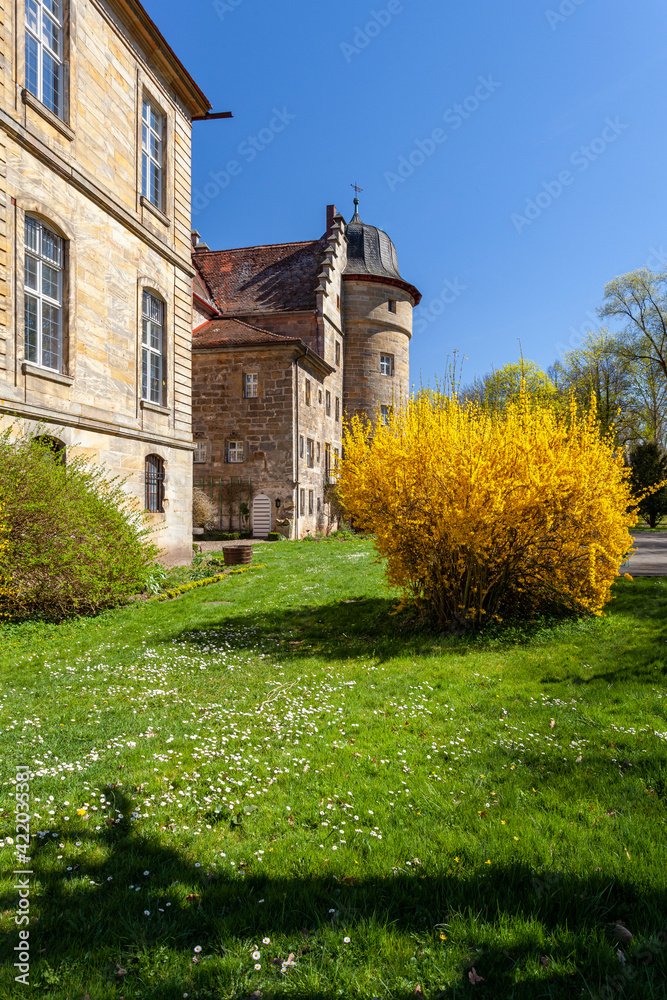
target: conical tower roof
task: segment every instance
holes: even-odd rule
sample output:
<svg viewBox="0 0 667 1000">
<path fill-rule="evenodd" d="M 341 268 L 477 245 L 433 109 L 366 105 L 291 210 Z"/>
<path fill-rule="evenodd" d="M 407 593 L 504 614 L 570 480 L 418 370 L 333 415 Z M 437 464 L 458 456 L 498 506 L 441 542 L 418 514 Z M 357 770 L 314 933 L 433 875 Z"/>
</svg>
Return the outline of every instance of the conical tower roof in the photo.
<svg viewBox="0 0 667 1000">
<path fill-rule="evenodd" d="M 346 235 L 348 243 L 347 264 L 344 274 L 346 278 L 355 277 L 362 279 L 367 276 L 370 280 L 384 280 L 391 284 L 402 287 L 415 298 L 415 305 L 420 301 L 421 295 L 415 287 L 403 279 L 399 271 L 396 249 L 387 233 L 373 226 L 363 223 L 358 212 L 359 198 L 354 198 L 355 213 L 346 227 Z"/>
</svg>

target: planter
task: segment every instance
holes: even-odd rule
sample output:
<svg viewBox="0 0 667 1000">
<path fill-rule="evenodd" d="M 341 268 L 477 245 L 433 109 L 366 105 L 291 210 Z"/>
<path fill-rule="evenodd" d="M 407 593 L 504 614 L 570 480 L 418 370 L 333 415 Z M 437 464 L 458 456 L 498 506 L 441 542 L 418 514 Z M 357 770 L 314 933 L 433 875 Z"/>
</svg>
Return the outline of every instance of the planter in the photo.
<svg viewBox="0 0 667 1000">
<path fill-rule="evenodd" d="M 251 565 L 253 554 L 253 545 L 237 545 L 233 546 L 223 546 L 223 554 L 225 566 L 242 565 Z"/>
</svg>

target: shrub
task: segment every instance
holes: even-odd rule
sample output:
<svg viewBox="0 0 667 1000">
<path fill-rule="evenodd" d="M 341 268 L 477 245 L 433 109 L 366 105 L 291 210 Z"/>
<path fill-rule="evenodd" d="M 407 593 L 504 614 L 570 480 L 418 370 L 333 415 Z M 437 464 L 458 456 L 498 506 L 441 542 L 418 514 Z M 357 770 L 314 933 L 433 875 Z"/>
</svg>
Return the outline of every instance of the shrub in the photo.
<svg viewBox="0 0 667 1000">
<path fill-rule="evenodd" d="M 623 458 L 609 437 L 600 439 L 594 404 L 581 416 L 572 399 L 568 412 L 559 413 L 539 400 L 530 401 L 523 388 L 517 401 L 510 400 L 502 412 L 485 411 L 474 403 L 462 404 L 455 395 L 425 391 L 393 413 L 387 426 L 372 426 L 357 419 L 345 428 L 345 454 L 337 485 L 346 510 L 359 528 L 375 534 L 378 553 L 387 559 L 388 582 L 403 589 L 404 599 L 449 628 L 477 626 L 494 616 L 537 608 L 601 614 L 622 561 L 632 544 L 628 529 L 634 522 L 633 503 Z"/>
<path fill-rule="evenodd" d="M 74 458 L 65 467 L 47 444 L 26 433 L 14 439 L 8 430 L 0 438 L 0 495 L 9 532 L 7 547 L 0 554 L 0 574 L 12 577 L 12 590 L 0 598 L 1 609 L 17 617 L 32 615 L 56 618 L 78 613 L 90 613 L 116 605 L 143 589 L 159 550 L 148 541 L 149 530 L 144 526 L 136 501 L 126 495 L 119 480 L 106 478 L 103 471 L 85 458 Z"/>
<path fill-rule="evenodd" d="M 193 487 L 193 526 L 205 528 L 212 525 L 216 518 L 217 514 L 216 508 L 213 502 L 200 487 Z"/>
<path fill-rule="evenodd" d="M 632 450 L 630 456 L 631 473 L 630 480 L 634 496 L 638 506 L 638 513 L 651 528 L 655 528 L 657 522 L 667 511 L 667 487 L 654 488 L 667 478 L 667 457 L 655 441 L 649 441 L 635 446 Z M 651 491 L 646 495 L 646 490 Z"/>
<path fill-rule="evenodd" d="M 269 532 L 267 537 L 269 542 L 270 541 L 279 541 L 282 537 L 280 533 L 279 532 L 271 531 L 273 532 Z"/>
<path fill-rule="evenodd" d="M 254 536 L 253 535 L 251 531 L 241 531 L 239 537 L 242 539 L 250 539 Z"/>
</svg>

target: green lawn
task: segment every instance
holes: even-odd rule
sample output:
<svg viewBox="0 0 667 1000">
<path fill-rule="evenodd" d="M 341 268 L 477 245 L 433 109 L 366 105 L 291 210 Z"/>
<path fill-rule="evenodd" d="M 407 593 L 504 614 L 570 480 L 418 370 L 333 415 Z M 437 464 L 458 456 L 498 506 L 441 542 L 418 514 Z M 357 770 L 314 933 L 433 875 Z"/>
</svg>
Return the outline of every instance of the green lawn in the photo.
<svg viewBox="0 0 667 1000">
<path fill-rule="evenodd" d="M 21 625 L 0 629 L 2 778 L 0 998 L 25 997 L 30 989 L 15 982 L 16 908 L 13 780 L 19 763 L 31 766 L 32 879 L 30 901 L 31 994 L 41 998 L 191 1000 L 250 997 L 387 998 L 457 998 L 627 997 L 654 1000 L 667 996 L 667 857 L 666 582 L 653 579 L 620 581 L 605 619 L 506 625 L 483 637 L 448 637 L 418 630 L 405 615 L 396 615 L 368 541 L 279 543 L 255 549 L 261 567 L 168 602 L 151 602 L 62 626 Z"/>
</svg>

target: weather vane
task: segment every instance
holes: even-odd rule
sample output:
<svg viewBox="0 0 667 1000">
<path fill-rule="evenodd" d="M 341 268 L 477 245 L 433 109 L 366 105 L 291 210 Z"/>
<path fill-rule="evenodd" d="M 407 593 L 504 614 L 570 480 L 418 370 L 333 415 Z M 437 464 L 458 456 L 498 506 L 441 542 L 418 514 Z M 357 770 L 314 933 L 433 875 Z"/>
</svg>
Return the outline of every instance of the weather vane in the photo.
<svg viewBox="0 0 667 1000">
<path fill-rule="evenodd" d="M 356 196 L 363 191 L 363 189 L 359 187 L 356 182 L 350 185 L 355 189 L 355 192 Z"/>
</svg>

